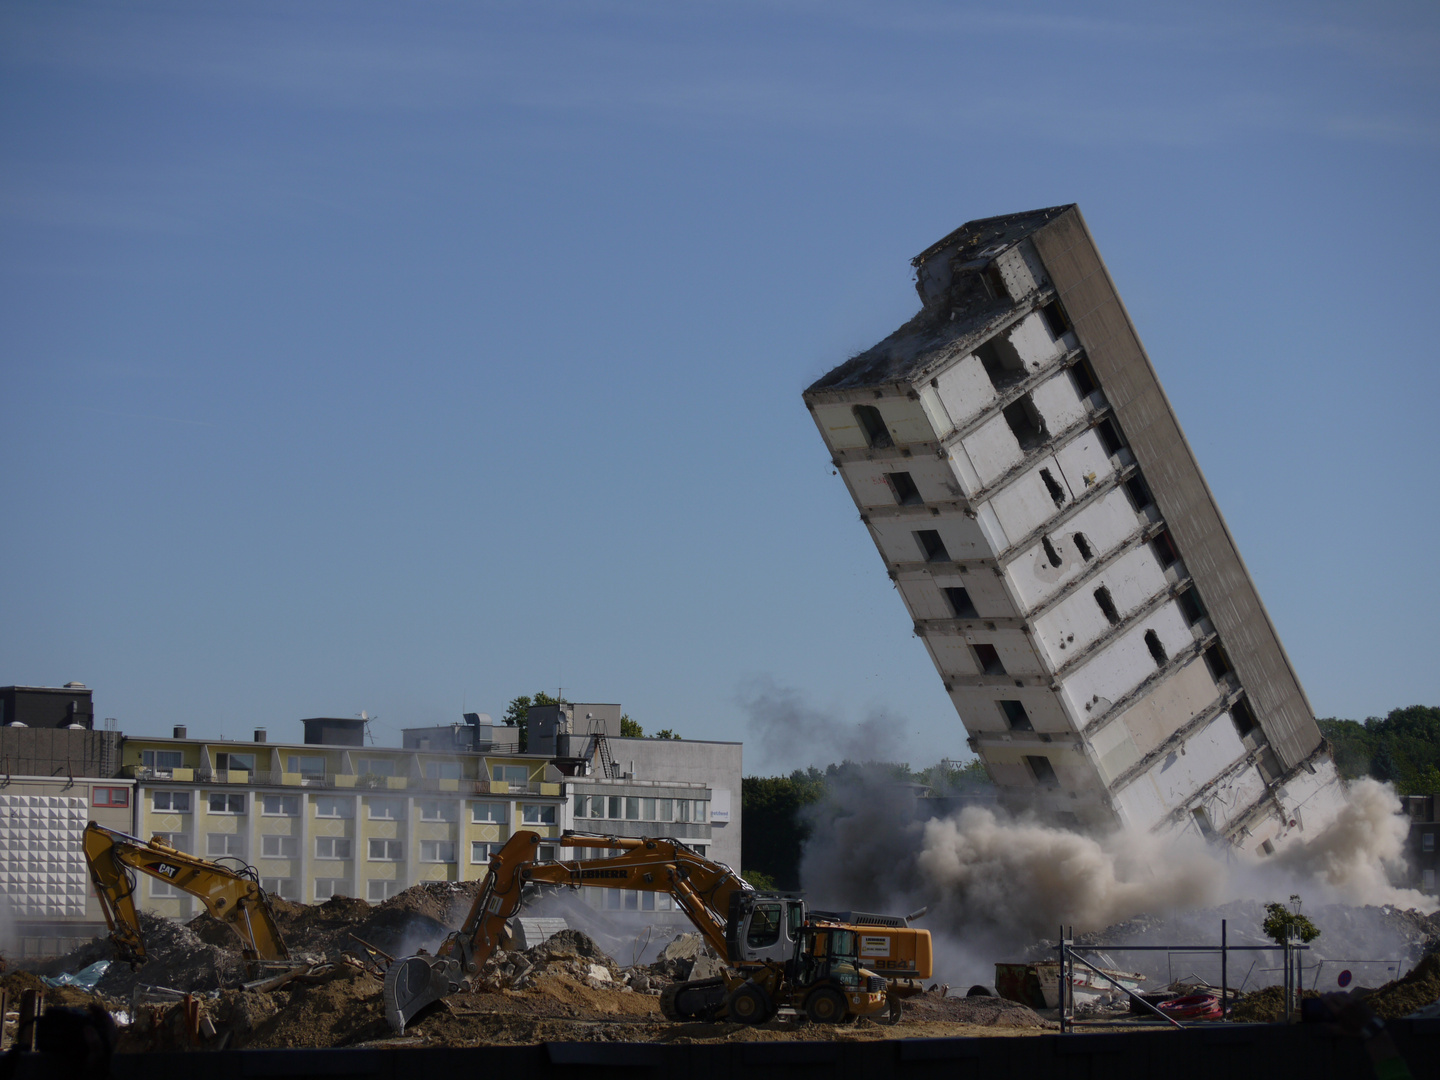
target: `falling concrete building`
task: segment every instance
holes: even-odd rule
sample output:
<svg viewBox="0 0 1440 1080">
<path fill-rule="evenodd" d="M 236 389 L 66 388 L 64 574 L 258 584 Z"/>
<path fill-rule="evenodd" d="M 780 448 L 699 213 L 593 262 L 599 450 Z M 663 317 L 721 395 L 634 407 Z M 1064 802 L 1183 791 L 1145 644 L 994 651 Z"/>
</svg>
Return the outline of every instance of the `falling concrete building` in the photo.
<svg viewBox="0 0 1440 1080">
<path fill-rule="evenodd" d="M 996 783 L 1065 821 L 1217 836 L 1263 855 L 1291 832 L 1312 833 L 1334 817 L 1344 793 L 1313 712 L 1077 207 L 1071 205 L 969 222 L 913 259 L 922 309 L 908 324 L 820 379 L 803 396 L 980 758 Z"/>
</svg>

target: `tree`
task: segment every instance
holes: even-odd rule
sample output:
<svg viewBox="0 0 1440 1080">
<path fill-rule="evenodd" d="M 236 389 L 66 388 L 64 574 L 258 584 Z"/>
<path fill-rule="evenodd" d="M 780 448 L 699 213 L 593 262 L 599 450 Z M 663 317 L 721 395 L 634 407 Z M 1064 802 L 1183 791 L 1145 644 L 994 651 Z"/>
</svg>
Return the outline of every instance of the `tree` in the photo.
<svg viewBox="0 0 1440 1080">
<path fill-rule="evenodd" d="M 679 740 L 682 738 L 671 729 L 666 728 L 659 731 L 652 737 L 656 739 L 675 740 Z"/>
<path fill-rule="evenodd" d="M 1319 936 L 1321 932 L 1310 920 L 1299 911 L 1301 901 L 1298 895 L 1292 894 L 1289 899 L 1295 910 L 1291 912 L 1284 904 L 1271 902 L 1265 905 L 1267 916 L 1262 925 L 1262 929 L 1266 935 L 1278 945 L 1283 945 L 1288 941 L 1298 940 L 1307 944 Z"/>
<path fill-rule="evenodd" d="M 623 737 L 633 737 L 635 738 L 644 737 L 644 733 L 643 728 L 626 714 L 622 714 L 620 721 L 620 735 Z"/>
</svg>

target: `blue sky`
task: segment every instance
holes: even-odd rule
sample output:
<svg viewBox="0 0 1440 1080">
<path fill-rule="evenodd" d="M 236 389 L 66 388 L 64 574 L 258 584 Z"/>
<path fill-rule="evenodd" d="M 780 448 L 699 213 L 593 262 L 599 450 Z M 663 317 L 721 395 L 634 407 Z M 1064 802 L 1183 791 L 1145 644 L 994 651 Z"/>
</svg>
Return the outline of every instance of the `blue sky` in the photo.
<svg viewBox="0 0 1440 1080">
<path fill-rule="evenodd" d="M 1440 18 L 1433 5 L 774 3 L 8 3 L 0 11 L 0 392 L 1 683 L 87 682 L 123 730 L 296 737 L 301 716 L 377 714 L 380 737 L 560 685 L 573 700 L 618 701 L 647 728 L 747 742 L 747 772 L 830 761 L 862 732 L 882 758 L 965 756 L 963 731 L 802 404 L 801 389 L 914 312 L 908 257 L 971 217 L 1079 202 L 1319 715 L 1360 717 L 1440 697 L 1432 633 L 1437 587 L 1436 163 L 1440 140 Z M 772 739 L 753 715 L 768 702 L 788 708 L 788 740 Z"/>
</svg>

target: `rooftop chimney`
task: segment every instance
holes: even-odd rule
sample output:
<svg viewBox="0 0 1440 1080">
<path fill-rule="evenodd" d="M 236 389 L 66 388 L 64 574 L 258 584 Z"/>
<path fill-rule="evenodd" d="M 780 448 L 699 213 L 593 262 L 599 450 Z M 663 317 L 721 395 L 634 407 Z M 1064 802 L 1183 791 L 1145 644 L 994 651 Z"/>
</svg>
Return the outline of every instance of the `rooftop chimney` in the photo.
<svg viewBox="0 0 1440 1080">
<path fill-rule="evenodd" d="M 173 731 L 173 737 L 176 739 L 185 739 L 187 736 L 187 729 L 185 725 L 175 725 Z"/>
<path fill-rule="evenodd" d="M 264 727 L 254 729 L 254 741 L 258 743 L 266 743 L 267 733 Z"/>
</svg>

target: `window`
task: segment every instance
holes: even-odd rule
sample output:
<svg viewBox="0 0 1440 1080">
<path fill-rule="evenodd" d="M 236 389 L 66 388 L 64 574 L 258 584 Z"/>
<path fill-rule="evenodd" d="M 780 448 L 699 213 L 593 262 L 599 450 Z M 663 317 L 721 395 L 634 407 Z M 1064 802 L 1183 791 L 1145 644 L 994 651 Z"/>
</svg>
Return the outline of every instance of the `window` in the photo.
<svg viewBox="0 0 1440 1080">
<path fill-rule="evenodd" d="M 1041 308 L 1041 314 L 1052 337 L 1057 340 L 1063 336 L 1069 329 L 1069 322 L 1058 299 L 1055 299 Z"/>
<path fill-rule="evenodd" d="M 1243 738 L 1251 732 L 1258 726 L 1248 703 L 1244 698 L 1239 698 L 1231 707 L 1229 711 L 1233 723 L 1239 736 Z"/>
<path fill-rule="evenodd" d="M 675 800 L 676 804 L 676 820 L 679 822 L 689 822 L 691 819 L 691 800 L 685 799 Z"/>
<path fill-rule="evenodd" d="M 317 902 L 322 902 L 330 899 L 338 895 L 346 895 L 344 891 L 349 885 L 348 879 L 324 878 L 316 878 L 315 883 L 315 892 L 314 897 Z"/>
<path fill-rule="evenodd" d="M 299 853 L 299 842 L 297 837 L 286 835 L 263 835 L 262 840 L 262 857 L 269 858 L 297 858 Z"/>
<path fill-rule="evenodd" d="M 425 778 L 433 780 L 459 780 L 462 775 L 462 768 L 460 762 L 426 762 L 425 767 Z"/>
<path fill-rule="evenodd" d="M 1054 545 L 1048 536 L 1042 538 L 1042 545 L 1046 558 L 1052 567 L 1060 567 L 1062 563 L 1062 559 Z"/>
<path fill-rule="evenodd" d="M 1158 667 L 1163 667 L 1168 659 L 1165 649 L 1159 638 L 1158 633 L 1152 629 L 1145 631 L 1144 640 L 1147 648 Z"/>
<path fill-rule="evenodd" d="M 1008 301 L 1012 298 L 1005 284 L 1003 276 L 997 264 L 991 263 L 981 273 L 981 277 L 987 289 L 995 300 Z"/>
<path fill-rule="evenodd" d="M 1013 384 L 1026 376 L 1023 362 L 1007 335 L 1001 334 L 984 343 L 975 350 L 974 354 L 980 361 L 995 388 L 999 389 Z"/>
<path fill-rule="evenodd" d="M 592 794 L 589 801 L 589 817 L 594 818 L 604 818 L 606 810 L 606 797 Z"/>
<path fill-rule="evenodd" d="M 420 861 L 431 863 L 456 863 L 456 842 L 448 840 L 421 840 L 420 845 Z"/>
<path fill-rule="evenodd" d="M 371 799 L 366 801 L 368 806 L 368 815 L 371 820 L 402 820 L 404 816 L 404 803 L 398 799 Z"/>
<path fill-rule="evenodd" d="M 298 816 L 300 812 L 300 796 L 274 795 L 267 794 L 262 796 L 262 814 L 269 816 Z"/>
<path fill-rule="evenodd" d="M 142 752 L 142 765 L 147 768 L 163 772 L 168 772 L 183 766 L 183 753 L 179 751 L 146 750 Z"/>
<path fill-rule="evenodd" d="M 188 835 L 183 833 L 169 833 L 151 832 L 150 837 L 161 841 L 177 851 L 186 852 L 190 851 L 190 839 Z"/>
<path fill-rule="evenodd" d="M 325 760 L 323 756 L 304 756 L 290 755 L 287 759 L 287 771 L 291 773 L 297 773 L 305 777 L 323 777 L 326 771 L 325 766 Z"/>
<path fill-rule="evenodd" d="M 1095 428 L 1107 455 L 1112 457 L 1120 451 L 1125 445 L 1123 437 L 1118 426 L 1113 419 L 1106 418 Z"/>
<path fill-rule="evenodd" d="M 524 784 L 529 782 L 529 770 L 527 766 L 496 765 L 491 768 L 492 780 Z"/>
<path fill-rule="evenodd" d="M 398 894 L 400 890 L 400 884 L 392 880 L 369 880 L 367 884 L 367 900 L 375 903 L 382 902 Z"/>
<path fill-rule="evenodd" d="M 642 798 L 642 808 L 641 819 L 647 821 L 652 821 L 656 820 L 656 800 L 653 798 Z"/>
<path fill-rule="evenodd" d="M 524 824 L 533 825 L 554 825 L 556 821 L 556 806 L 552 804 L 522 804 L 522 820 Z"/>
<path fill-rule="evenodd" d="M 1058 777 L 1048 757 L 1044 756 L 1026 755 L 1024 759 L 1038 785 L 1044 787 L 1059 787 Z"/>
<path fill-rule="evenodd" d="M 368 858 L 372 861 L 401 861 L 403 857 L 403 847 L 401 841 L 397 839 L 377 839 L 371 838 L 368 843 Z"/>
<path fill-rule="evenodd" d="M 315 817 L 320 818 L 350 818 L 354 816 L 354 799 L 330 796 L 323 796 L 315 798 Z"/>
<path fill-rule="evenodd" d="M 873 448 L 887 448 L 893 446 L 893 441 L 878 408 L 868 405 L 856 405 L 853 411 L 856 419 L 864 434 L 869 446 Z"/>
<path fill-rule="evenodd" d="M 978 613 L 966 589 L 962 587 L 946 587 L 943 591 L 955 617 L 959 619 L 970 618 L 979 618 Z"/>
<path fill-rule="evenodd" d="M 897 503 L 901 505 L 923 505 L 923 500 L 911 476 L 908 472 L 887 473 L 887 480 Z"/>
<path fill-rule="evenodd" d="M 208 798 L 208 806 L 210 814 L 246 814 L 247 796 L 243 794 L 211 793 Z"/>
<path fill-rule="evenodd" d="M 501 802 L 476 802 L 471 804 L 472 822 L 481 823 L 504 823 L 508 821 L 508 804 Z"/>
<path fill-rule="evenodd" d="M 248 772 L 252 773 L 256 771 L 256 755 L 252 753 L 216 753 L 216 770 L 231 770 Z"/>
<path fill-rule="evenodd" d="M 1019 700 L 998 700 L 998 705 L 1009 729 L 1021 731 L 1033 731 L 1033 726 L 1023 705 Z"/>
<path fill-rule="evenodd" d="M 471 841 L 471 864 L 487 865 L 491 856 L 500 850 L 503 844 Z"/>
<path fill-rule="evenodd" d="M 921 530 L 912 533 L 919 547 L 926 562 L 945 562 L 951 560 L 938 531 L 934 530 Z"/>
<path fill-rule="evenodd" d="M 189 813 L 191 808 L 191 796 L 189 792 L 179 791 L 153 791 L 152 796 L 152 810 L 159 812 L 182 813 Z"/>
<path fill-rule="evenodd" d="M 358 774 L 388 777 L 395 776 L 395 762 L 391 760 L 367 758 L 359 760 L 358 767 Z"/>
<path fill-rule="evenodd" d="M 442 822 L 451 822 L 457 819 L 456 804 L 450 801 L 436 800 L 422 800 L 417 804 L 421 821 Z"/>
<path fill-rule="evenodd" d="M 298 901 L 299 897 L 295 889 L 295 883 L 293 879 L 287 878 L 261 877 L 260 882 L 261 889 L 271 896 Z"/>
<path fill-rule="evenodd" d="M 1137 473 L 1125 482 L 1125 489 L 1136 512 L 1143 510 L 1154 501 L 1144 479 Z"/>
<path fill-rule="evenodd" d="M 1078 395 L 1082 400 L 1094 393 L 1099 385 L 1088 359 L 1082 357 L 1079 361 L 1072 366 L 1069 372 L 1072 384 Z"/>
<path fill-rule="evenodd" d="M 1433 853 L 1436 848 L 1436 839 L 1434 831 L 1427 831 L 1421 835 L 1421 849 L 1423 853 Z"/>
<path fill-rule="evenodd" d="M 1207 666 L 1216 682 L 1222 682 L 1233 670 L 1224 651 L 1220 645 L 1216 643 L 1207 648 L 1204 654 Z"/>
<path fill-rule="evenodd" d="M 674 800 L 661 798 L 657 800 L 657 820 L 663 822 L 669 822 L 674 820 L 674 811 L 673 806 Z"/>
<path fill-rule="evenodd" d="M 1151 550 L 1162 568 L 1167 568 L 1179 560 L 1178 554 L 1168 530 L 1163 530 L 1151 540 Z"/>
<path fill-rule="evenodd" d="M 1005 408 L 1001 413 L 1023 451 L 1029 451 L 1043 443 L 1047 436 L 1045 424 L 1028 393 Z"/>
<path fill-rule="evenodd" d="M 1434 869 L 1422 869 L 1421 878 L 1422 891 L 1429 893 L 1434 893 L 1436 886 L 1436 874 Z"/>
<path fill-rule="evenodd" d="M 244 855 L 243 837 L 235 833 L 208 833 L 206 837 L 206 854 L 211 857 L 218 856 L 230 856 L 239 857 Z"/>
<path fill-rule="evenodd" d="M 1272 840 L 1267 839 L 1260 845 L 1259 850 L 1262 855 L 1268 856 L 1273 854 L 1275 850 L 1275 846 Z"/>
<path fill-rule="evenodd" d="M 555 845 L 543 845 L 537 845 L 537 860 L 544 862 L 552 862 L 558 860 L 558 847 Z"/>
<path fill-rule="evenodd" d="M 1178 601 L 1179 606 L 1188 623 L 1193 625 L 1199 622 L 1205 615 L 1204 609 L 1196 590 L 1192 587 L 1179 594 Z"/>
<path fill-rule="evenodd" d="M 1194 807 L 1191 812 L 1193 819 L 1202 835 L 1207 841 L 1217 839 L 1219 835 L 1213 826 L 1207 810 L 1203 807 Z"/>
<path fill-rule="evenodd" d="M 351 859 L 353 850 L 351 838 L 341 837 L 316 837 L 316 859 Z"/>
<path fill-rule="evenodd" d="M 973 652 L 982 672 L 987 675 L 1003 675 L 1007 673 L 994 644 L 977 644 L 972 646 Z"/>
<path fill-rule="evenodd" d="M 1057 482 L 1049 469 L 1040 469 L 1040 477 L 1045 486 L 1050 497 L 1057 507 L 1063 506 L 1066 500 L 1066 493 L 1064 488 Z"/>
<path fill-rule="evenodd" d="M 640 820 L 640 801 L 638 797 L 626 797 L 625 802 L 625 820 L 634 821 Z"/>
<path fill-rule="evenodd" d="M 618 796 L 612 796 L 608 798 L 608 809 L 607 816 L 612 819 L 622 819 L 623 815 L 623 798 Z"/>
<path fill-rule="evenodd" d="M 105 807 L 122 808 L 129 806 L 129 789 L 124 787 L 95 787 L 92 792 L 92 807 L 99 808 Z"/>
<path fill-rule="evenodd" d="M 1089 542 L 1083 533 L 1077 532 L 1072 537 L 1076 547 L 1084 560 L 1088 562 L 1093 559 L 1094 553 L 1092 548 Z"/>
<path fill-rule="evenodd" d="M 1094 591 L 1093 595 L 1097 604 L 1109 622 L 1113 625 L 1120 622 L 1119 616 L 1110 593 L 1107 587 L 1101 586 Z"/>
</svg>

